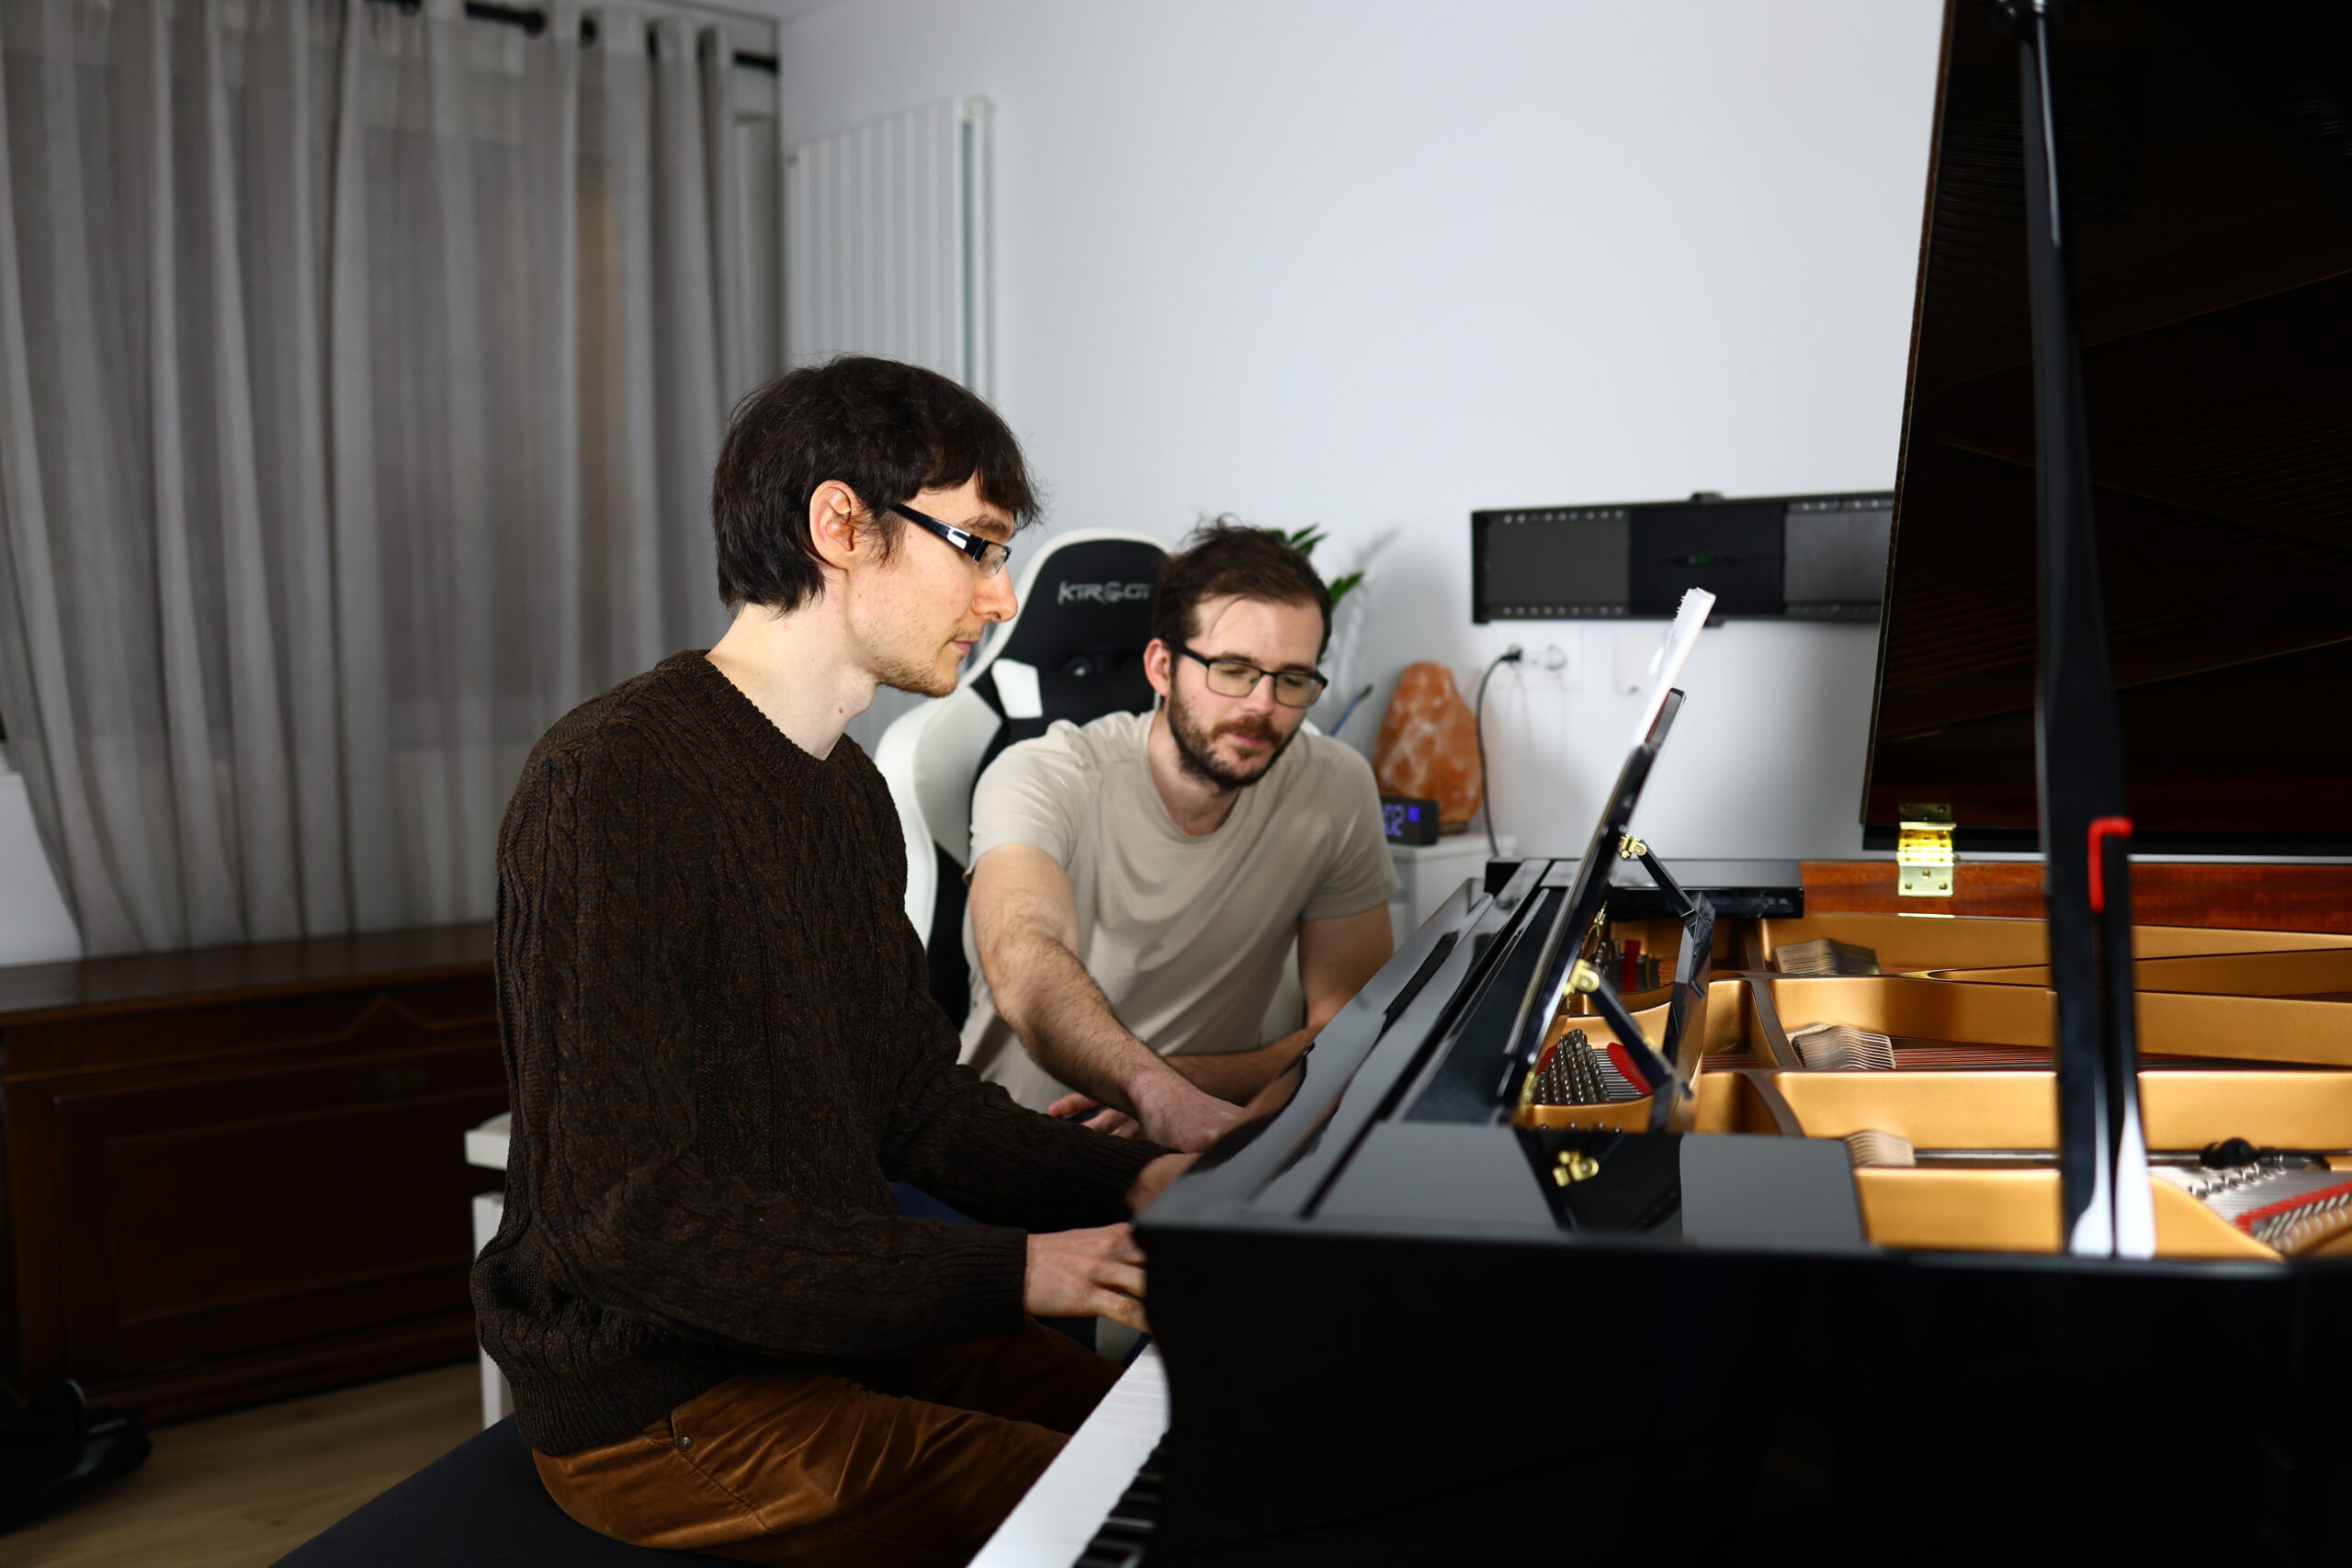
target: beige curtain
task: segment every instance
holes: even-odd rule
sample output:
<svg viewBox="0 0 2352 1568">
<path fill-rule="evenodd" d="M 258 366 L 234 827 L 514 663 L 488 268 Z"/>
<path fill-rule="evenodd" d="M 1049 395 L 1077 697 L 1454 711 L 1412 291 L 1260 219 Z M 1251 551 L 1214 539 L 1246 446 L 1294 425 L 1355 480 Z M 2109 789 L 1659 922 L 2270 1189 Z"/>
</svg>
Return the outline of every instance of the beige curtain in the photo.
<svg viewBox="0 0 2352 1568">
<path fill-rule="evenodd" d="M 584 47 L 578 6 L 557 0 L 542 34 L 464 17 L 457 0 L 406 10 L 371 0 L 0 0 L 0 707 L 45 843 L 92 954 L 481 919 L 491 913 L 495 828 L 522 757 L 552 719 L 590 694 L 720 630 L 704 491 L 727 407 L 743 388 L 730 51 L 684 17 L 602 7 Z"/>
</svg>

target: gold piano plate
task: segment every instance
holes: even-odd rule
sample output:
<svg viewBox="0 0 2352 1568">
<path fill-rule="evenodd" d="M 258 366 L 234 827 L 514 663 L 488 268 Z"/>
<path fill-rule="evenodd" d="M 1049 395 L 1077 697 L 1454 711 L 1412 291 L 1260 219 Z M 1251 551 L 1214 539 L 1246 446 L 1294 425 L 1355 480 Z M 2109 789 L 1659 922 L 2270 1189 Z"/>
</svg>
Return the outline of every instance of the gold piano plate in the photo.
<svg viewBox="0 0 2352 1568">
<path fill-rule="evenodd" d="M 1720 976 L 1711 986 L 1693 1127 L 1697 1133 L 1837 1139 L 1871 1131 L 1907 1140 L 1928 1162 L 1916 1167 L 1865 1165 L 1853 1173 L 1865 1231 L 1872 1244 L 1895 1249 L 2052 1252 L 2060 1247 L 2057 1086 L 2048 1061 L 2055 1016 L 2041 920 L 1974 917 L 1830 913 L 1792 919 L 1763 919 L 1734 941 L 1755 964 L 1792 943 L 1829 941 L 1868 950 L 1882 974 L 1804 976 L 1755 971 Z M 2324 1156 L 2329 1168 L 2350 1171 L 2352 1139 L 2352 935 L 2144 925 L 2133 930 L 2143 1121 L 2148 1147 L 2175 1159 L 2230 1139 Z M 2152 1177 L 2159 1258 L 2277 1259 L 2281 1256 L 2167 1179 Z M 1775 1039 L 1814 1024 L 1841 1024 L 1890 1038 L 1894 1070 L 1812 1070 Z M 1531 1105 L 1513 1118 L 1519 1126 L 1645 1131 L 1653 1101 L 1647 1097 L 1607 1105 Z M 1547 1042 L 1576 1026 L 1597 1046 L 1614 1038 L 1581 996 L 1567 996 L 1548 1023 Z M 1655 1043 L 1668 1021 L 1664 994 L 1630 998 L 1636 1024 Z M 1617 931 L 1668 949 L 1675 933 L 1645 921 Z M 2352 1236 L 2297 1255 L 2352 1255 Z"/>
<path fill-rule="evenodd" d="M 1840 1138 L 1870 1128 L 1899 1134 L 1919 1148 L 2048 1150 L 2057 1140 L 2056 1079 L 2053 1072 L 1810 1072 L 1799 1070 L 1768 1075 L 1808 1138 Z M 2289 1070 L 2266 1072 L 2183 1070 L 2143 1073 L 2142 1082 L 2143 1122 L 2151 1149 L 2194 1150 L 2234 1136 L 2271 1148 L 2352 1149 L 2352 1073 Z"/>
</svg>

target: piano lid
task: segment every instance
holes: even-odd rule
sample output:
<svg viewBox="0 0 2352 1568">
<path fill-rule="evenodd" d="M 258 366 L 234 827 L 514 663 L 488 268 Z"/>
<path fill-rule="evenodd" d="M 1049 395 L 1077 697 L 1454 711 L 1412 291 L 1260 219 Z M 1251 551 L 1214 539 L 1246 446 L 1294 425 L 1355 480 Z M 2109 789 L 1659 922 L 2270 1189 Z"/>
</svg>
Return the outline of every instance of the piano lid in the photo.
<svg viewBox="0 0 2352 1568">
<path fill-rule="evenodd" d="M 2342 0 L 2077 0 L 2057 28 L 2064 153 L 2109 626 L 2139 850 L 2352 852 L 2352 6 Z M 1890 842 L 1904 803 L 1950 803 L 1966 848 L 2030 847 L 2035 834 L 2035 450 L 2016 49 L 1990 0 L 1950 0 L 1863 818 L 1872 843 Z"/>
</svg>

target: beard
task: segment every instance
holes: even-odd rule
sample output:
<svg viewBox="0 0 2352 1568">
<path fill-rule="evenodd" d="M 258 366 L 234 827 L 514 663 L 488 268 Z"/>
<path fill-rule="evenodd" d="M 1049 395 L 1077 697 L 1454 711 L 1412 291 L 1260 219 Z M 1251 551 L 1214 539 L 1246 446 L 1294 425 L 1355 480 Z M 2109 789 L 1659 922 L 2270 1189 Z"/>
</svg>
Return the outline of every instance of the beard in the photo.
<svg viewBox="0 0 2352 1568">
<path fill-rule="evenodd" d="M 960 659 L 942 658 L 951 651 L 943 644 L 919 652 L 922 641 L 940 633 L 936 626 L 927 628 L 920 637 L 913 635 L 915 628 L 887 618 L 858 627 L 866 668 L 879 685 L 925 697 L 944 697 L 957 690 L 963 668 Z"/>
<path fill-rule="evenodd" d="M 1170 733 L 1182 771 L 1220 788 L 1231 791 L 1248 787 L 1263 778 L 1297 732 L 1286 738 L 1269 721 L 1248 716 L 1213 727 L 1202 722 L 1175 690 L 1170 691 L 1167 700 Z M 1213 749 L 1217 739 L 1223 735 L 1240 735 L 1261 739 L 1272 743 L 1261 762 L 1245 773 L 1223 761 Z"/>
<path fill-rule="evenodd" d="M 876 661 L 872 672 L 879 685 L 927 697 L 944 697 L 955 692 L 959 684 L 961 669 L 960 663 L 951 664 L 943 676 L 936 660 L 927 664 L 899 656 L 885 656 Z"/>
</svg>

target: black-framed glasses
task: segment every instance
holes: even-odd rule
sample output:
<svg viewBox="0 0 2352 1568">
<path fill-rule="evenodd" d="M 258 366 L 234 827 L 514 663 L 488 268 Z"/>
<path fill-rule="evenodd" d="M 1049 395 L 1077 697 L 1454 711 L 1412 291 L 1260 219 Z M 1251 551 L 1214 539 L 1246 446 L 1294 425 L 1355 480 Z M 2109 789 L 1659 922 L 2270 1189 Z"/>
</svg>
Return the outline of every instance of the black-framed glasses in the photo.
<svg viewBox="0 0 2352 1568">
<path fill-rule="evenodd" d="M 1317 671 L 1266 671 L 1238 659 L 1205 657 L 1183 644 L 1175 644 L 1176 651 L 1204 665 L 1210 691 L 1226 697 L 1243 698 L 1251 694 L 1261 679 L 1272 678 L 1276 703 L 1292 708 L 1311 707 L 1328 685 L 1328 678 Z"/>
<path fill-rule="evenodd" d="M 1011 547 L 939 521 L 902 502 L 892 502 L 887 508 L 922 527 L 967 555 L 978 565 L 980 574 L 985 578 L 997 576 L 1004 570 L 1011 556 Z"/>
</svg>

